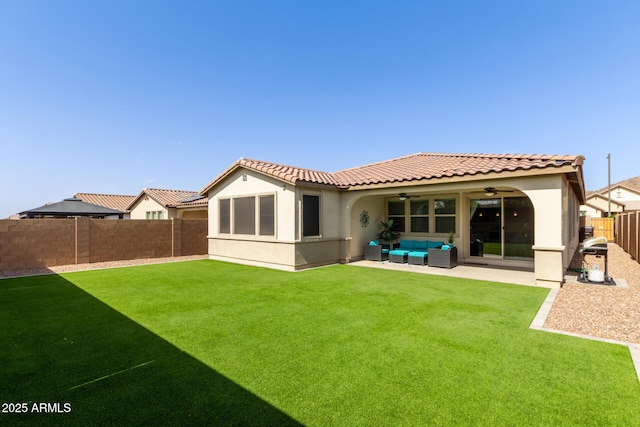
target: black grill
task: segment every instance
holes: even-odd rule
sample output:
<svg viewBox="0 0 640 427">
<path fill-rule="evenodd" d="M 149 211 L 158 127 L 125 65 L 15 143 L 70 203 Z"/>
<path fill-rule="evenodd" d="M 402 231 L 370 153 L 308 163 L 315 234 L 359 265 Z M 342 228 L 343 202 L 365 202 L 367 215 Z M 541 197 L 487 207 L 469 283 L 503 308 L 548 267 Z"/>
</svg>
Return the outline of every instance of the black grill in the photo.
<svg viewBox="0 0 640 427">
<path fill-rule="evenodd" d="M 608 273 L 608 252 L 607 239 L 604 237 L 594 237 L 584 241 L 579 251 L 582 257 L 582 271 L 579 277 L 580 281 L 594 283 L 589 280 L 587 274 L 585 257 L 588 255 L 601 257 L 604 256 L 604 282 L 608 284 L 613 282 Z"/>
</svg>

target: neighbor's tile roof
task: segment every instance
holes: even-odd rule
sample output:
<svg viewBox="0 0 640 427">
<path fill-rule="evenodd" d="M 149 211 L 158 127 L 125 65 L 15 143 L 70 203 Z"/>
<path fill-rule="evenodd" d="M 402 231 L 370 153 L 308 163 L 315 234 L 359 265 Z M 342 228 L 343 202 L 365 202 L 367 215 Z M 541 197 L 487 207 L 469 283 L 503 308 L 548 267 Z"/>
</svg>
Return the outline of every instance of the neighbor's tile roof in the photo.
<svg viewBox="0 0 640 427">
<path fill-rule="evenodd" d="M 180 208 L 193 207 L 208 207 L 208 199 L 209 198 L 200 196 L 201 198 L 194 200 L 188 201 L 184 201 L 177 204 L 176 207 Z"/>
<path fill-rule="evenodd" d="M 631 178 L 610 185 L 612 190 L 615 188 L 620 187 L 624 189 L 630 190 L 634 192 L 640 193 L 640 176 Z M 609 188 L 608 186 L 594 192 L 589 192 L 589 194 L 595 193 L 604 194 L 608 192 Z"/>
<path fill-rule="evenodd" d="M 150 188 L 146 188 L 129 204 L 129 210 L 136 201 L 143 196 L 148 196 L 160 204 L 165 207 L 175 207 L 181 204 L 182 201 L 191 197 L 197 196 L 200 194 L 196 191 L 182 190 L 158 189 Z"/>
<path fill-rule="evenodd" d="M 435 153 L 419 153 L 331 173 L 261 161 L 241 158 L 204 188 L 201 193 L 202 195 L 237 168 L 242 167 L 263 173 L 293 184 L 308 183 L 327 185 L 343 188 L 349 188 L 376 184 L 395 183 L 449 177 L 484 174 L 498 172 L 539 169 L 569 165 L 581 166 L 585 157 L 579 156 L 500 154 L 457 154 Z"/>
<path fill-rule="evenodd" d="M 124 195 L 98 194 L 90 193 L 77 193 L 73 196 L 85 202 L 125 212 L 128 210 L 128 206 L 136 199 L 136 196 Z"/>
</svg>

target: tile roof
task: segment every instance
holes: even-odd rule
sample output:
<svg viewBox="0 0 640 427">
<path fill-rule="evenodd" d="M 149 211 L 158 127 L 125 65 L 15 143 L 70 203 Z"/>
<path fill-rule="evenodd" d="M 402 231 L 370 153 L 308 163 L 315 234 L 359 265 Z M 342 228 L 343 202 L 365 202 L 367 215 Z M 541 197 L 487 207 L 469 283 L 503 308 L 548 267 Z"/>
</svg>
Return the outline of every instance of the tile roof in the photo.
<svg viewBox="0 0 640 427">
<path fill-rule="evenodd" d="M 619 187 L 636 192 L 640 193 L 640 176 L 638 176 L 633 178 L 627 179 L 610 185 L 612 189 Z M 594 193 L 605 194 L 608 192 L 609 187 L 608 186 L 596 191 L 588 193 L 589 195 Z"/>
<path fill-rule="evenodd" d="M 205 187 L 199 194 L 205 194 L 218 182 L 240 167 L 260 172 L 292 184 L 309 183 L 333 186 L 344 189 L 378 184 L 395 183 L 450 177 L 476 175 L 511 171 L 540 169 L 570 165 L 576 167 L 582 166 L 584 156 L 504 154 L 458 154 L 436 153 L 418 153 L 393 159 L 330 173 L 302 168 L 255 160 L 241 158 Z"/>
<path fill-rule="evenodd" d="M 372 184 L 391 183 L 449 177 L 475 175 L 497 172 L 538 169 L 568 165 L 581 166 L 584 158 L 579 156 L 504 154 L 458 154 L 436 153 L 418 153 L 411 155 L 340 171 L 333 174 L 344 186 L 358 186 Z"/>
<path fill-rule="evenodd" d="M 200 194 L 196 191 L 182 190 L 158 189 L 150 188 L 146 188 L 129 204 L 129 210 L 135 202 L 141 197 L 146 195 L 165 207 L 176 207 L 181 204 L 181 202 L 191 197 L 197 196 Z"/>
<path fill-rule="evenodd" d="M 208 207 L 208 201 L 209 201 L 207 197 L 204 197 L 200 196 L 202 197 L 196 200 L 186 201 L 181 202 L 176 205 L 177 208 L 196 207 Z"/>
<path fill-rule="evenodd" d="M 136 196 L 130 195 L 116 195 L 106 194 L 84 193 L 77 193 L 73 196 L 85 202 L 117 210 L 126 212 L 128 207 L 136 198 Z"/>
</svg>

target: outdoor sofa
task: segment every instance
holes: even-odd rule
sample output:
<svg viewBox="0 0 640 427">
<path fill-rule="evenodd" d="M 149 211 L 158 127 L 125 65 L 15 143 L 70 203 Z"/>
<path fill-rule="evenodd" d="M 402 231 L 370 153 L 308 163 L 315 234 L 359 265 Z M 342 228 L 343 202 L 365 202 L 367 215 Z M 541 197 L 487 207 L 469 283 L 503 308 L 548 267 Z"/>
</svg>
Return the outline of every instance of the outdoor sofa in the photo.
<svg viewBox="0 0 640 427">
<path fill-rule="evenodd" d="M 399 246 L 389 252 L 389 262 L 402 263 L 408 262 L 411 264 L 426 265 L 430 249 L 441 248 L 444 244 L 444 242 L 424 240 L 426 241 L 412 240 L 400 240 Z"/>
</svg>

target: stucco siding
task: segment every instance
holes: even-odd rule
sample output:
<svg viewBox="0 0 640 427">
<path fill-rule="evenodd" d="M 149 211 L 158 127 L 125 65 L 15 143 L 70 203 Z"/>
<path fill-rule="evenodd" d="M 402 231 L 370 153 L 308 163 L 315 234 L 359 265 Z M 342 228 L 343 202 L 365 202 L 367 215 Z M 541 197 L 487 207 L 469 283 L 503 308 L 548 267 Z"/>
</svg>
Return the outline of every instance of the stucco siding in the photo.
<svg viewBox="0 0 640 427">
<path fill-rule="evenodd" d="M 171 218 L 169 210 L 148 196 L 146 199 L 142 198 L 135 204 L 131 210 L 131 219 L 147 219 L 146 212 L 162 212 L 162 219 L 167 219 Z"/>
</svg>

